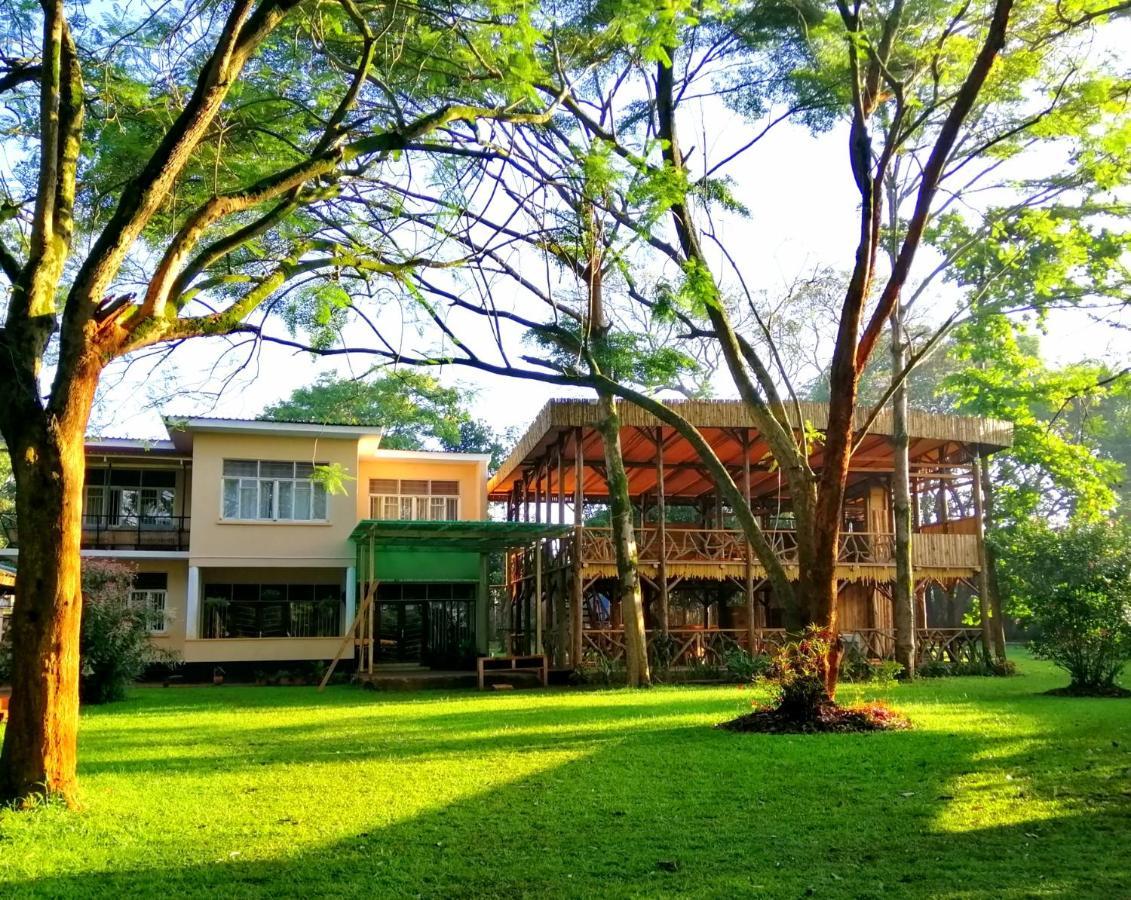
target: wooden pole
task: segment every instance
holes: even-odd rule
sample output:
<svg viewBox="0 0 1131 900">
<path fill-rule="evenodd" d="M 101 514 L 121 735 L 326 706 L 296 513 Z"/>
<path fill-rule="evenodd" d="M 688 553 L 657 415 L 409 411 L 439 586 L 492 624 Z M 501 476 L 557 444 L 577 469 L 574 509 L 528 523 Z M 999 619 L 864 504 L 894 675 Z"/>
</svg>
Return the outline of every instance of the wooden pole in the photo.
<svg viewBox="0 0 1131 900">
<path fill-rule="evenodd" d="M 583 612 L 583 575 L 582 542 L 584 493 L 584 462 L 583 429 L 577 426 L 574 430 L 575 453 L 574 468 L 574 541 L 573 566 L 570 603 L 570 662 L 575 669 L 581 666 L 582 658 L 584 617 Z"/>
<path fill-rule="evenodd" d="M 534 601 L 535 605 L 534 616 L 535 623 L 534 650 L 535 654 L 541 654 L 543 650 L 542 634 L 543 620 L 542 573 L 542 555 L 543 543 L 541 537 L 534 543 L 534 564 L 535 568 L 534 587 Z"/>
<path fill-rule="evenodd" d="M 663 426 L 655 428 L 657 494 L 658 538 L 659 628 L 662 634 L 668 635 L 670 626 L 670 603 L 667 567 L 666 488 L 665 484 Z"/>
<path fill-rule="evenodd" d="M 755 604 L 753 570 L 752 549 L 749 541 L 744 541 L 744 584 L 747 627 L 748 651 L 753 655 L 756 642 Z M 742 428 L 741 439 L 743 455 L 743 484 L 744 500 L 749 508 L 751 504 L 751 474 L 749 428 Z"/>
<path fill-rule="evenodd" d="M 979 606 L 983 644 L 983 659 L 989 665 L 991 648 L 993 641 L 993 626 L 991 621 L 989 591 L 989 577 L 985 541 L 983 500 L 981 490 L 981 457 L 976 454 L 973 461 L 972 478 L 972 491 L 974 503 L 977 545 L 979 565 L 978 582 Z"/>
</svg>

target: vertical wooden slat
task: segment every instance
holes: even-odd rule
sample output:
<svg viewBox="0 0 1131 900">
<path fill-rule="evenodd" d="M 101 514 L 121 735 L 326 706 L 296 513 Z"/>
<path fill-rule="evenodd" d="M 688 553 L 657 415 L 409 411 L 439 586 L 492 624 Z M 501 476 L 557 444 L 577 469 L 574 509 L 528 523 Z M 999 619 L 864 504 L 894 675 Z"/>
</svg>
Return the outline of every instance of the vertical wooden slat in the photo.
<svg viewBox="0 0 1131 900">
<path fill-rule="evenodd" d="M 984 513 L 981 489 L 981 457 L 975 454 L 972 472 L 972 488 L 975 511 L 977 544 L 979 565 L 978 582 L 979 604 L 983 645 L 983 657 L 987 664 L 989 663 L 992 638 L 992 624 L 990 620 L 989 577 L 984 531 Z"/>
</svg>

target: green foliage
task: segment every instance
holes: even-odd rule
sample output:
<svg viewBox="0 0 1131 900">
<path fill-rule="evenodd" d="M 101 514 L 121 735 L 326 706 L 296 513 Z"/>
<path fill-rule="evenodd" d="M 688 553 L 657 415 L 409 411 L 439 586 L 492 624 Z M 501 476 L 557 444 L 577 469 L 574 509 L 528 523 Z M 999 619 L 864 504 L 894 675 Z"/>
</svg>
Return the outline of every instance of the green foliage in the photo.
<svg viewBox="0 0 1131 900">
<path fill-rule="evenodd" d="M 917 665 L 916 675 L 925 678 L 960 677 L 968 676 L 999 677 L 1011 676 L 1017 673 L 1016 664 L 1009 660 L 980 659 L 973 661 L 930 660 Z"/>
<path fill-rule="evenodd" d="M 1050 660 L 1070 674 L 1070 690 L 1082 693 L 1112 691 L 1131 653 L 1131 522 L 1074 523 L 1057 530 L 1042 522 L 1036 521 L 1017 527 L 1011 553 L 1003 572 L 1003 584 L 1029 608 L 1036 633 L 1031 645 L 1036 656 Z"/>
<path fill-rule="evenodd" d="M 811 625 L 799 639 L 786 642 L 773 652 L 770 664 L 762 680 L 773 689 L 774 697 L 771 706 L 785 717 L 803 720 L 813 717 L 829 700 L 825 679 L 832 643 L 827 633 Z"/>
<path fill-rule="evenodd" d="M 128 688 L 144 671 L 148 665 L 159 662 L 173 663 L 176 659 L 167 652 L 156 650 L 150 640 L 151 611 L 131 606 L 129 599 L 135 572 L 133 567 L 119 560 L 107 559 L 88 559 L 84 561 L 82 577 L 83 604 L 80 649 L 80 700 L 93 705 L 123 700 Z"/>
<path fill-rule="evenodd" d="M 852 683 L 873 683 L 886 686 L 893 684 L 903 672 L 903 667 L 900 663 L 890 660 L 871 661 L 857 644 L 846 644 L 838 675 L 840 681 Z"/>
<path fill-rule="evenodd" d="M 724 653 L 724 663 L 726 671 L 732 680 L 739 682 L 751 682 L 765 675 L 771 665 L 771 658 L 764 654 L 752 654 L 740 647 L 736 647 Z"/>
</svg>

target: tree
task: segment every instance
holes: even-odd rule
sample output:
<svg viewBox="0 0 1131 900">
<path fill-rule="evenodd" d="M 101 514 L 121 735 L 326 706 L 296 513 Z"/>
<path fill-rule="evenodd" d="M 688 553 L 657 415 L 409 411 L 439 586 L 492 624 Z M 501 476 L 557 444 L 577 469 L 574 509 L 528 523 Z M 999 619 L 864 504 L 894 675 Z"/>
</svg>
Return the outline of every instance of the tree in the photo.
<svg viewBox="0 0 1131 900">
<path fill-rule="evenodd" d="M 394 275 L 413 263 L 387 264 L 381 247 L 358 247 L 336 223 L 348 218 L 332 202 L 342 183 L 375 166 L 395 167 L 404 154 L 454 152 L 477 139 L 470 123 L 485 116 L 543 121 L 554 106 L 523 91 L 516 76 L 541 38 L 525 9 L 517 13 L 448 5 L 391 7 L 346 1 L 312 7 L 294 0 L 238 0 L 221 10 L 187 0 L 134 11 L 116 10 L 102 22 L 72 15 L 64 0 L 42 0 L 38 9 L 10 7 L 3 28 L 6 69 L 0 81 L 15 119 L 6 136 L 28 150 L 5 176 L 0 251 L 8 307 L 0 336 L 0 432 L 11 450 L 21 541 L 13 629 L 12 713 L 0 753 L 0 799 L 47 793 L 72 800 L 75 786 L 80 604 L 79 564 L 84 432 L 100 376 L 111 361 L 154 345 L 262 329 L 288 293 L 349 264 L 375 275 Z M 316 323 L 331 322 L 344 294 L 330 276 L 311 298 Z"/>
<path fill-rule="evenodd" d="M 1005 569 L 1004 580 L 1010 592 L 1019 596 L 1021 604 L 1030 609 L 1037 632 L 1031 646 L 1037 656 L 1050 660 L 1070 674 L 1070 687 L 1057 693 L 1094 696 L 1130 695 L 1115 683 L 1131 655 L 1131 526 L 1125 522 L 1074 523 L 1058 530 L 1036 520 L 1017 528 L 1011 556 Z"/>
<path fill-rule="evenodd" d="M 474 398 L 473 392 L 458 386 L 445 386 L 426 372 L 404 369 L 391 374 L 368 374 L 360 378 L 340 378 L 324 375 L 312 385 L 296 389 L 289 398 L 267 407 L 260 417 L 273 420 L 380 426 L 383 432 L 382 446 L 389 449 L 417 450 L 431 447 L 453 452 L 490 453 L 492 469 L 499 465 L 513 441 L 508 435 L 496 433 L 487 422 L 472 417 L 469 407 Z"/>
</svg>

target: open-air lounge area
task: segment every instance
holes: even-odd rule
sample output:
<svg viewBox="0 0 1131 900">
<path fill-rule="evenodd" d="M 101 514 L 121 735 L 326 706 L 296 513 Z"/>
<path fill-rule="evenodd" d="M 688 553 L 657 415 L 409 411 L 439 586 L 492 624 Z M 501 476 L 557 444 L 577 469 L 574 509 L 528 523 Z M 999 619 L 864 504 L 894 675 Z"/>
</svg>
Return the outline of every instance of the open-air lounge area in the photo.
<svg viewBox="0 0 1131 900">
<path fill-rule="evenodd" d="M 507 558 L 505 636 L 513 653 L 545 651 L 558 666 L 591 664 L 597 656 L 615 662 L 624 654 L 621 605 L 615 590 L 615 564 L 602 439 L 595 427 L 595 404 L 561 399 L 547 404 L 488 486 L 489 499 L 505 505 L 507 521 L 553 525 L 559 529 L 536 544 L 510 550 Z M 635 407 L 622 406 L 621 442 L 634 508 L 635 535 L 649 640 L 654 643 L 666 619 L 672 666 L 719 665 L 727 651 L 738 646 L 757 653 L 784 639 L 782 613 L 760 564 L 694 448 L 680 435 Z M 917 627 L 920 658 L 963 661 L 980 655 L 981 630 L 963 626 L 955 594 L 969 590 L 981 566 L 982 541 L 974 511 L 974 459 L 1011 443 L 1011 426 L 992 420 L 914 413 L 911 418 L 910 460 L 914 519 L 913 560 L 917 578 Z M 889 658 L 895 648 L 890 595 L 894 577 L 892 507 L 893 453 L 888 416 L 879 416 L 852 461 L 840 541 L 840 625 L 843 638 L 870 658 Z M 788 573 L 797 574 L 796 541 L 788 492 L 761 439 L 737 401 L 688 401 L 671 404 L 698 428 L 743 491 Z M 805 418 L 819 429 L 824 407 L 804 403 Z"/>
</svg>

